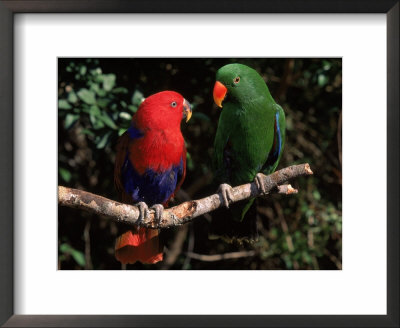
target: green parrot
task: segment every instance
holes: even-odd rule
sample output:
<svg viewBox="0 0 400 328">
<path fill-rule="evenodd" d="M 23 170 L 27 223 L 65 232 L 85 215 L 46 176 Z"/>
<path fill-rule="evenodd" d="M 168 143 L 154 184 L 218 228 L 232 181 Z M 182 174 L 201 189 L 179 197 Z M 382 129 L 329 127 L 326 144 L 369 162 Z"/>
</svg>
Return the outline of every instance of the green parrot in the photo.
<svg viewBox="0 0 400 328">
<path fill-rule="evenodd" d="M 231 185 L 235 186 L 255 181 L 258 188 L 263 191 L 262 173 L 267 175 L 274 172 L 281 158 L 285 141 L 285 115 L 283 109 L 274 101 L 264 80 L 255 70 L 245 65 L 235 63 L 224 66 L 217 71 L 213 95 L 215 103 L 222 108 L 214 143 L 214 156 L 213 161 L 217 182 L 222 183 L 219 189 L 223 196 L 225 206 L 229 208 L 229 202 L 231 198 Z M 241 222 L 254 201 L 254 198 L 245 202 L 240 202 L 231 206 L 231 213 L 234 220 Z"/>
</svg>

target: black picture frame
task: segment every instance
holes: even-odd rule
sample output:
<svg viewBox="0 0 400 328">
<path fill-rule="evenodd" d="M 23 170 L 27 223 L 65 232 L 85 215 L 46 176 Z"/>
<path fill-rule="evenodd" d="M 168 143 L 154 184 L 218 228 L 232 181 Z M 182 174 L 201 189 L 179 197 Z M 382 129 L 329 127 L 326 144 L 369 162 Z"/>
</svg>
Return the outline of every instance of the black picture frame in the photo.
<svg viewBox="0 0 400 328">
<path fill-rule="evenodd" d="M 399 327 L 399 171 L 399 0 L 272 0 L 268 1 L 254 0 L 204 0 L 200 1 L 174 0 L 93 0 L 89 1 L 59 0 L 40 0 L 36 1 L 0 0 L 0 166 L 0 323 L 7 327 L 59 326 L 78 327 L 129 327 L 171 326 L 180 327 L 195 327 L 199 326 L 216 327 L 337 327 Z M 18 195 L 14 195 L 13 182 L 13 134 L 18 132 L 18 128 L 14 128 L 13 111 L 13 22 L 15 13 L 384 13 L 387 17 L 387 315 L 301 315 L 283 316 L 279 315 L 229 316 L 218 315 L 210 316 L 180 316 L 176 315 L 164 316 L 125 315 L 121 316 L 58 315 L 14 315 L 13 278 L 13 207 L 18 205 Z M 372 163 L 380 163 L 375 158 Z M 378 170 L 378 166 L 372 165 Z"/>
</svg>

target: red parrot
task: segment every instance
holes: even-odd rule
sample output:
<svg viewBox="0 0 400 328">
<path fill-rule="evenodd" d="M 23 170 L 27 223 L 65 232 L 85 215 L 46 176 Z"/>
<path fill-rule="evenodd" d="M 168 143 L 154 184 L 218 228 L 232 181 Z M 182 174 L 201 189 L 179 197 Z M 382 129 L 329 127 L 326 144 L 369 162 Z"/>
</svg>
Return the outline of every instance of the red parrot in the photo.
<svg viewBox="0 0 400 328">
<path fill-rule="evenodd" d="M 140 212 L 139 221 L 148 215 L 148 206 L 155 210 L 156 221 L 161 219 L 163 210 L 182 184 L 186 173 L 186 150 L 183 137 L 180 128 L 181 119 L 186 117 L 186 123 L 190 118 L 192 113 L 190 105 L 179 93 L 171 91 L 163 91 L 150 96 L 144 100 L 133 117 L 130 127 L 118 140 L 114 174 L 115 186 L 121 196 L 123 202 L 138 205 Z M 159 242 L 159 230 L 138 227 L 133 230 L 127 231 L 116 240 L 115 251 L 116 258 L 122 263 L 133 263 L 138 262 L 153 264 L 163 260 L 163 245 Z"/>
</svg>

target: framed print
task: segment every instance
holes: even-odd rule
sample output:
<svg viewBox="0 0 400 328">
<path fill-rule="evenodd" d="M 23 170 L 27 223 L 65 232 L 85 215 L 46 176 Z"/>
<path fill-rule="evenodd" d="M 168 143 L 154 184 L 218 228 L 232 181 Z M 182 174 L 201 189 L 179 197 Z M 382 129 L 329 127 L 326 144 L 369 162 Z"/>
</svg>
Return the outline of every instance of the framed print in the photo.
<svg viewBox="0 0 400 328">
<path fill-rule="evenodd" d="M 59 93 L 58 130 L 59 176 L 61 195 L 65 202 L 59 203 L 58 218 L 59 270 L 118 270 L 122 268 L 133 270 L 341 270 L 342 241 L 341 236 L 341 176 L 333 172 L 341 172 L 340 155 L 340 111 L 342 100 L 342 58 L 171 58 L 108 58 L 58 58 Z M 269 90 L 265 90 L 264 99 L 270 94 L 285 108 L 286 117 L 277 127 L 276 141 L 276 157 L 269 159 L 278 170 L 273 174 L 283 176 L 285 171 L 303 175 L 300 179 L 311 177 L 311 169 L 307 171 L 304 163 L 309 156 L 315 171 L 328 180 L 328 192 L 316 191 L 318 187 L 308 188 L 315 193 L 305 198 L 294 198 L 295 190 L 289 187 L 287 196 L 272 196 L 270 200 L 258 199 L 246 210 L 240 223 L 231 223 L 231 215 L 250 203 L 229 204 L 229 210 L 208 211 L 216 205 L 212 196 L 218 188 L 210 177 L 213 171 L 209 154 L 213 153 L 213 142 L 221 109 L 214 104 L 208 88 L 217 71 L 238 69 L 248 74 L 264 88 L 265 82 L 257 72 L 277 72 L 284 66 L 286 78 L 278 81 L 268 80 Z M 174 190 L 175 199 L 168 199 L 161 217 L 164 230 L 143 229 L 138 232 L 122 225 L 118 220 L 92 219 L 85 238 L 85 255 L 80 246 L 82 240 L 80 228 L 70 230 L 77 222 L 77 211 L 64 205 L 77 206 L 84 189 L 94 191 L 110 200 L 98 199 L 99 203 L 117 199 L 131 203 L 128 195 L 114 195 L 114 180 L 121 179 L 121 183 L 126 184 L 127 175 L 118 171 L 124 168 L 116 165 L 115 175 L 110 174 L 114 165 L 111 159 L 115 157 L 116 164 L 122 150 L 114 147 L 126 138 L 125 131 L 147 111 L 146 106 L 154 99 L 172 96 L 177 91 L 188 107 L 184 110 L 177 105 L 178 124 L 184 118 L 183 123 L 171 131 L 170 123 L 161 130 L 163 136 L 181 134 L 185 143 L 186 157 L 182 162 L 186 172 L 178 190 Z M 305 79 L 306 87 L 295 84 L 304 90 L 312 89 L 315 97 L 302 107 L 317 107 L 316 113 L 307 115 L 311 121 L 319 121 L 318 126 L 297 122 L 291 127 L 290 117 L 301 115 L 294 109 L 300 102 L 300 93 L 285 91 L 292 77 L 305 75 L 320 76 L 320 82 L 313 78 Z M 147 200 L 152 207 L 154 201 L 171 197 L 160 188 L 161 197 L 157 199 L 156 186 L 145 192 L 139 175 L 131 182 L 142 191 L 136 197 Z M 151 233 L 155 249 L 146 249 L 146 242 L 121 247 L 126 236 L 134 237 L 143 234 Z M 310 208 L 304 230 L 296 228 L 296 222 L 304 219 L 297 208 Z M 78 145 L 76 137 L 82 129 L 88 134 L 83 139 L 88 147 L 85 151 Z M 330 143 L 325 152 L 318 152 L 312 143 Z M 174 213 L 176 220 L 193 223 L 175 226 L 168 213 Z M 302 232 L 296 237 L 286 237 L 282 234 L 285 230 Z M 79 155 L 84 153 L 95 171 L 88 173 L 87 161 Z M 227 182 L 225 178 L 222 166 L 215 178 Z M 255 179 L 251 176 L 233 185 L 242 185 Z M 324 133 L 329 123 L 337 134 Z M 156 130 L 149 121 L 142 129 Z M 98 246 L 90 241 L 102 240 L 103 247 Z M 292 182 L 294 187 L 303 185 L 294 178 Z M 309 244 L 309 252 L 302 250 L 304 243 Z M 144 176 L 154 178 L 150 168 Z M 328 153 L 332 154 L 333 164 L 329 165 Z M 225 87 L 216 83 L 216 94 L 220 86 L 223 93 Z M 260 144 L 260 149 L 254 154 L 262 153 L 265 145 Z M 172 172 L 159 170 L 161 177 Z M 148 254 L 147 260 L 144 255 L 137 256 L 140 250 Z M 300 137 L 304 132 L 316 137 Z M 273 173 L 273 168 L 267 168 L 265 173 Z M 156 154 L 162 142 L 158 139 Z M 315 228 L 313 215 L 319 222 Z M 162 116 L 173 115 L 168 110 Z M 162 253 L 158 247 L 169 249 Z M 261 236 L 271 235 L 268 241 Z M 172 188 L 179 183 L 172 180 Z M 172 100 L 172 105 L 183 102 Z M 264 153 L 258 165 L 266 158 Z M 223 102 L 229 104 L 227 95 Z M 206 215 L 199 219 L 199 212 Z M 191 209 L 189 218 L 186 208 Z M 135 154 L 136 164 L 140 158 Z M 176 166 L 179 177 L 180 166 Z M 150 225 L 158 223 L 156 218 Z M 274 208 L 272 215 L 267 211 Z M 329 99 L 327 104 L 321 99 Z M 334 142 L 329 141 L 334 134 Z M 243 159 L 239 153 L 235 157 Z M 184 148 L 179 144 L 178 151 Z"/>
<path fill-rule="evenodd" d="M 0 246 L 0 322 L 5 326 L 200 326 L 388 326 L 399 326 L 398 251 L 398 84 L 399 1 L 302 2 L 294 1 L 197 3 L 152 1 L 0 1 L 1 124 L 0 191 L 1 195 Z M 289 194 L 289 186 L 275 188 L 288 179 L 286 169 L 309 162 L 314 174 L 290 181 L 298 195 L 269 195 L 239 210 L 240 233 L 247 214 L 254 212 L 256 231 L 262 231 L 261 237 L 231 237 L 240 243 L 227 242 L 227 234 L 219 235 L 212 210 L 227 203 L 229 218 L 234 215 L 237 194 L 254 197 L 263 192 L 263 178 L 234 178 L 244 163 L 255 163 L 255 172 L 264 171 L 274 182 L 267 191 Z M 271 122 L 271 128 L 257 130 L 261 120 L 252 120 L 251 129 L 241 136 L 241 115 L 227 124 L 238 127 L 221 149 L 223 178 L 219 181 L 205 179 L 218 173 L 218 137 L 226 108 L 252 108 L 246 100 L 256 81 L 241 99 L 240 87 L 248 80 L 259 81 L 270 93 L 266 101 L 275 111 L 265 122 Z M 133 228 L 120 223 L 122 219 L 152 229 L 144 244 L 157 251 L 155 257 L 134 250 L 135 258 L 127 257 L 124 235 Z M 158 167 L 146 158 L 130 157 L 132 153 L 138 154 L 153 124 L 164 131 L 162 139 L 150 138 L 146 145 L 181 145 L 179 155 L 173 147 L 154 157 Z M 244 151 L 240 141 L 255 131 L 273 131 L 255 141 L 252 148 L 265 141 L 272 150 L 261 157 L 262 149 L 235 160 Z M 158 227 L 180 225 L 178 212 L 184 208 L 183 220 L 207 203 L 211 210 L 179 228 L 163 229 L 160 236 L 165 248 L 152 243 Z M 129 211 L 112 221 L 101 215 L 112 206 Z M 144 112 L 162 114 L 165 119 L 140 120 L 140 114 Z M 148 209 L 129 206 L 140 201 L 161 206 Z M 217 189 L 219 182 L 232 184 L 235 189 Z M 148 177 L 158 188 L 146 192 Z M 177 130 L 162 124 L 167 116 Z M 84 191 L 108 198 L 91 198 Z M 113 188 L 114 181 L 120 188 L 119 196 Z M 90 212 L 81 215 L 83 206 Z"/>
</svg>

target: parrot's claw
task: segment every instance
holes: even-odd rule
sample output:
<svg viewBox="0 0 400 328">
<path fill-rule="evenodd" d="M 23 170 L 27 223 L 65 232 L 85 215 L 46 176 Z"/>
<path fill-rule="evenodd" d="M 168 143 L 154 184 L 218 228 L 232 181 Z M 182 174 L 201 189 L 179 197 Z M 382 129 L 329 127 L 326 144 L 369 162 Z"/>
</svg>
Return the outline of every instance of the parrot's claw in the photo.
<svg viewBox="0 0 400 328">
<path fill-rule="evenodd" d="M 257 173 L 254 181 L 256 185 L 258 190 L 262 192 L 264 194 L 266 194 L 265 183 L 265 181 L 266 175 L 265 175 L 261 173 Z"/>
<path fill-rule="evenodd" d="M 225 183 L 219 186 L 218 192 L 219 192 L 222 194 L 224 206 L 227 208 L 229 208 L 229 202 L 232 202 L 233 200 L 233 189 L 229 184 L 225 184 Z"/>
<path fill-rule="evenodd" d="M 161 224 L 162 216 L 164 209 L 163 205 L 159 204 L 155 204 L 150 208 L 154 210 L 154 217 L 156 222 L 157 220 L 157 225 L 159 226 Z"/>
<path fill-rule="evenodd" d="M 139 224 L 141 222 L 148 217 L 149 213 L 149 210 L 147 204 L 144 202 L 140 202 L 135 205 L 138 207 L 139 211 L 139 216 L 138 220 Z"/>
</svg>

